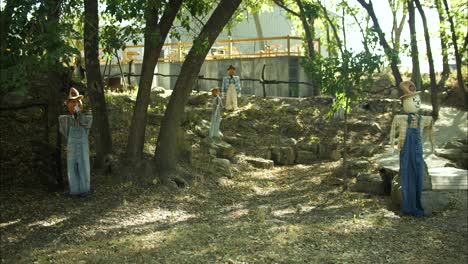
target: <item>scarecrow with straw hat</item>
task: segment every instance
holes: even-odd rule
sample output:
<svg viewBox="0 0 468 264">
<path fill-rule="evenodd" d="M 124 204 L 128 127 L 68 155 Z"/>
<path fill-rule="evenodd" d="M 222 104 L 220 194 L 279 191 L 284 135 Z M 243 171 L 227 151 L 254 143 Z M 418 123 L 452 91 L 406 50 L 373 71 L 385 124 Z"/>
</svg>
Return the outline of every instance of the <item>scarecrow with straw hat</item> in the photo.
<svg viewBox="0 0 468 264">
<path fill-rule="evenodd" d="M 434 146 L 433 133 L 433 120 L 431 116 L 422 116 L 418 114 L 421 104 L 420 92 L 416 90 L 415 84 L 410 81 L 404 81 L 399 85 L 404 94 L 401 98 L 405 115 L 396 115 L 393 120 L 390 135 L 390 145 L 393 154 L 394 147 L 395 131 L 399 133 L 398 148 L 400 151 L 400 173 L 402 201 L 401 212 L 405 215 L 412 215 L 418 217 L 424 216 L 424 210 L 421 204 L 421 198 L 424 170 L 424 165 L 422 145 L 422 134 L 424 128 L 429 128 L 429 137 L 433 151 Z"/>
<path fill-rule="evenodd" d="M 222 90 L 222 95 L 226 94 L 226 109 L 232 111 L 236 110 L 238 106 L 237 101 L 237 97 L 241 97 L 241 87 L 240 80 L 239 76 L 235 76 L 235 67 L 231 65 L 230 65 L 227 70 L 228 72 L 228 76 L 223 77 Z"/>
<path fill-rule="evenodd" d="M 88 136 L 92 121 L 92 115 L 87 114 L 83 114 L 83 106 L 82 101 L 83 97 L 75 88 L 71 88 L 69 92 L 68 99 L 65 101 L 69 115 L 59 115 L 59 124 L 60 130 L 67 142 L 67 172 L 70 191 L 70 195 L 85 196 L 90 192 L 90 168 L 89 153 Z"/>
<path fill-rule="evenodd" d="M 219 129 L 221 121 L 221 110 L 223 106 L 222 100 L 219 96 L 220 92 L 218 87 L 216 87 L 211 90 L 213 98 L 212 105 L 212 115 L 210 127 L 209 132 L 209 137 L 211 138 L 220 136 L 220 132 Z"/>
</svg>

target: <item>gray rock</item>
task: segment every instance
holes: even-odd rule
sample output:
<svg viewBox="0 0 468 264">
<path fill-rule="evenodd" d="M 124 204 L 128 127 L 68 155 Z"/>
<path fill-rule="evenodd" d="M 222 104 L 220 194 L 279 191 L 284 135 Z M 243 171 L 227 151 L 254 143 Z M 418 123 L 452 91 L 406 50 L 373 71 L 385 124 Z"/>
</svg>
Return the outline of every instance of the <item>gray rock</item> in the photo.
<svg viewBox="0 0 468 264">
<path fill-rule="evenodd" d="M 309 152 L 318 153 L 318 145 L 320 144 L 314 143 L 309 143 L 301 142 L 296 145 L 297 149 L 302 150 L 308 151 Z"/>
<path fill-rule="evenodd" d="M 287 146 L 295 146 L 297 144 L 297 140 L 293 138 L 286 138 L 288 139 L 283 139 L 281 140 L 281 144 Z"/>
<path fill-rule="evenodd" d="M 446 209 L 449 205 L 449 199 L 447 194 L 442 192 L 434 191 L 423 191 L 422 193 L 421 200 L 422 206 L 424 210 L 425 215 L 430 215 L 433 213 L 437 213 L 441 212 Z"/>
<path fill-rule="evenodd" d="M 271 160 L 271 155 L 272 157 L 271 150 L 268 148 L 261 148 L 259 151 L 258 156 L 264 159 Z"/>
<path fill-rule="evenodd" d="M 209 128 L 203 127 L 199 125 L 197 125 L 194 127 L 194 131 L 196 135 L 202 138 L 208 137 Z"/>
<path fill-rule="evenodd" d="M 336 161 L 340 159 L 341 159 L 341 151 L 337 149 L 333 151 L 330 154 L 330 159 L 334 161 Z"/>
<path fill-rule="evenodd" d="M 357 175 L 356 182 L 352 188 L 353 191 L 374 194 L 379 195 L 383 195 L 384 193 L 384 184 L 382 179 L 383 178 L 378 175 L 374 175 L 369 173 L 360 173 Z"/>
<path fill-rule="evenodd" d="M 217 152 L 216 149 L 210 148 L 208 151 L 209 155 L 213 157 L 216 157 Z"/>
<path fill-rule="evenodd" d="M 378 151 L 376 151 L 378 146 L 374 144 L 366 144 L 368 145 L 361 146 L 359 149 L 359 155 L 365 157 L 371 157 Z"/>
<path fill-rule="evenodd" d="M 242 139 L 238 138 L 234 136 L 225 136 L 224 135 L 223 140 L 232 145 L 238 145 L 240 144 Z"/>
<path fill-rule="evenodd" d="M 299 150 L 297 153 L 295 163 L 298 164 L 311 164 L 317 161 L 317 154 L 314 152 Z"/>
<path fill-rule="evenodd" d="M 401 182 L 399 172 L 398 170 L 393 178 L 391 186 L 391 192 L 392 202 L 396 205 L 400 205 L 402 200 L 401 195 Z M 428 191 L 432 190 L 432 184 L 431 177 L 428 172 L 428 168 L 426 163 L 424 163 L 425 166 L 423 180 L 423 191 Z"/>
<path fill-rule="evenodd" d="M 210 95 L 206 93 L 202 94 L 196 95 L 193 96 L 190 96 L 187 103 L 190 105 L 205 105 L 208 101 L 210 99 Z"/>
<path fill-rule="evenodd" d="M 466 149 L 467 146 L 465 145 L 463 141 L 459 140 L 453 140 L 455 141 L 447 142 L 444 147 L 446 149 Z"/>
<path fill-rule="evenodd" d="M 361 158 L 357 159 L 353 159 L 348 161 L 348 175 L 352 176 L 350 177 L 355 177 L 360 173 L 364 173 L 369 171 L 369 167 L 370 165 L 368 160 L 364 158 Z"/>
<path fill-rule="evenodd" d="M 225 159 L 216 158 L 211 161 L 211 172 L 216 175 L 220 175 L 219 176 L 231 178 L 232 177 L 232 173 L 230 167 L 230 161 L 226 159 Z"/>
<path fill-rule="evenodd" d="M 337 146 L 338 145 L 325 142 L 321 142 L 323 143 L 318 144 L 317 149 L 317 154 L 319 159 L 327 160 L 329 159 L 336 158 L 336 151 L 339 151 Z"/>
<path fill-rule="evenodd" d="M 462 154 L 464 152 L 460 149 L 437 149 L 435 154 L 438 156 L 454 161 L 458 160 Z"/>
<path fill-rule="evenodd" d="M 293 148 L 291 147 L 272 147 L 271 150 L 271 157 L 275 164 L 282 165 L 290 165 L 294 164 L 295 158 L 295 152 Z"/>
<path fill-rule="evenodd" d="M 233 146 L 226 142 L 222 141 L 213 141 L 212 145 L 215 150 L 216 150 L 218 159 L 219 158 L 222 158 L 232 160 L 232 159 L 235 155 L 235 150 L 233 147 Z"/>
<path fill-rule="evenodd" d="M 245 160 L 247 162 L 253 166 L 257 168 L 268 169 L 269 169 L 273 168 L 274 162 L 271 160 L 255 157 L 246 157 Z"/>
</svg>

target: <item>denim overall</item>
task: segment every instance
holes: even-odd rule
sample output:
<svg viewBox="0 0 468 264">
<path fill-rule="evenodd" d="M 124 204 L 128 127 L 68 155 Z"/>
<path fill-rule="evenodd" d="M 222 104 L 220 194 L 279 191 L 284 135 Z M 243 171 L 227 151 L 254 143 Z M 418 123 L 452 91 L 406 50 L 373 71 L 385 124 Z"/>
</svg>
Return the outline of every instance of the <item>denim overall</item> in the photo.
<svg viewBox="0 0 468 264">
<path fill-rule="evenodd" d="M 221 117 L 222 100 L 219 96 L 216 96 L 213 100 L 213 105 L 211 123 L 209 131 L 209 136 L 210 138 L 215 137 L 219 137 L 220 133 L 219 132 L 220 123 L 222 118 Z"/>
<path fill-rule="evenodd" d="M 424 166 L 422 151 L 422 143 L 420 130 L 421 116 L 418 116 L 418 123 L 417 128 L 410 128 L 412 117 L 417 117 L 413 114 L 408 114 L 408 126 L 403 148 L 400 153 L 400 174 L 401 180 L 402 204 L 401 213 L 407 215 L 413 215 L 417 217 L 421 217 L 424 216 L 424 211 L 421 204 L 421 198 L 423 178 Z"/>
<path fill-rule="evenodd" d="M 67 168 L 70 192 L 70 195 L 78 195 L 87 194 L 90 190 L 90 168 L 89 151 L 88 136 L 92 121 L 92 116 L 88 115 L 79 115 L 76 119 L 69 115 L 59 117 L 62 134 L 67 138 Z"/>
</svg>

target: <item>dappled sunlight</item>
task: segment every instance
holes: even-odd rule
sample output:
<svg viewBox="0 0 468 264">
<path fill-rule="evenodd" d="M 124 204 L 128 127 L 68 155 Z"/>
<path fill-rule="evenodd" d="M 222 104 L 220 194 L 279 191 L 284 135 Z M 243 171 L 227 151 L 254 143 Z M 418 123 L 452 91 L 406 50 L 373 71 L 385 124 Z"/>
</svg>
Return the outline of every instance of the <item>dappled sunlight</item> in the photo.
<svg viewBox="0 0 468 264">
<path fill-rule="evenodd" d="M 68 217 L 58 216 L 53 216 L 45 220 L 42 220 L 31 223 L 27 226 L 30 228 L 39 227 L 50 227 L 59 224 L 64 221 L 68 219 Z"/>
<path fill-rule="evenodd" d="M 111 228 L 130 228 L 136 226 L 148 224 L 152 223 L 163 222 L 175 223 L 188 220 L 196 217 L 196 215 L 187 212 L 183 210 L 170 210 L 162 208 L 150 208 L 145 211 L 138 214 L 129 215 L 124 218 L 117 219 L 118 215 L 119 214 L 115 214 L 115 217 L 112 217 L 114 214 L 106 218 L 100 219 L 98 223 L 105 225 L 107 229 Z"/>
<path fill-rule="evenodd" d="M 20 223 L 21 219 L 15 219 L 17 220 L 7 221 L 9 222 L 0 223 L 0 229 L 3 228 L 8 227 L 12 225 L 14 225 Z"/>
</svg>

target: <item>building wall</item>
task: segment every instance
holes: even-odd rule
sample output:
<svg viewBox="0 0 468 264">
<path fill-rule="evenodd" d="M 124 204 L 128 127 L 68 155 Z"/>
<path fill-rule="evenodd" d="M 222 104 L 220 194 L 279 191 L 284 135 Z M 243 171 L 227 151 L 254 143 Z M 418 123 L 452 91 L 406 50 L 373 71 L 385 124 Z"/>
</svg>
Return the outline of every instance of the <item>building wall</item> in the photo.
<svg viewBox="0 0 468 264">
<path fill-rule="evenodd" d="M 244 80 L 247 79 L 260 79 L 264 63 L 265 65 L 265 80 L 310 82 L 304 70 L 300 64 L 301 57 L 278 56 L 274 57 L 231 59 L 213 60 L 205 61 L 202 66 L 199 74 L 207 78 L 221 79 L 227 75 L 227 68 L 232 64 L 236 69 L 236 75 L 241 77 L 242 94 L 263 96 L 263 87 L 258 81 Z M 297 97 L 312 96 L 312 91 L 311 86 L 299 84 L 266 84 L 266 90 L 267 96 L 284 97 L 292 96 Z M 159 62 L 154 72 L 167 75 L 180 75 L 182 62 Z M 177 80 L 176 76 L 170 77 L 155 75 L 153 82 L 152 87 L 161 87 L 172 90 Z M 193 86 L 193 90 L 208 91 L 215 87 L 221 87 L 222 82 L 214 80 L 198 80 Z M 120 70 L 118 65 L 113 65 L 111 69 L 111 76 L 120 77 Z M 141 74 L 141 63 L 135 63 L 132 68 L 132 74 Z M 138 85 L 139 77 L 131 77 L 131 81 L 133 85 Z M 123 71 L 128 73 L 128 65 L 123 65 Z M 101 66 L 102 73 L 105 66 Z M 126 83 L 128 78 L 125 78 Z"/>
<path fill-rule="evenodd" d="M 215 60 L 205 61 L 201 68 L 199 75 L 209 78 L 220 79 L 219 81 L 215 80 L 198 80 L 198 82 L 193 84 L 193 90 L 208 91 L 215 87 L 221 87 L 222 83 L 221 79 L 227 75 L 227 68 L 232 64 L 236 69 L 236 75 L 241 77 L 242 94 L 250 95 L 263 96 L 263 86 L 257 81 L 245 80 L 248 79 L 260 79 L 264 63 L 266 65 L 265 72 L 265 80 L 310 82 L 300 64 L 300 57 L 281 57 L 238 59 Z M 267 96 L 281 97 L 294 96 L 304 97 L 313 95 L 311 86 L 305 85 L 277 84 L 266 84 L 266 90 Z M 166 74 L 176 75 L 180 74 L 181 63 L 159 63 L 159 73 Z M 159 86 L 172 90 L 177 79 L 176 77 L 167 77 L 157 76 Z M 298 91 L 293 91 L 296 86 Z"/>
</svg>

